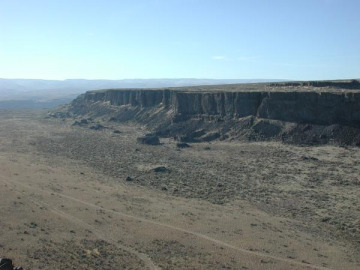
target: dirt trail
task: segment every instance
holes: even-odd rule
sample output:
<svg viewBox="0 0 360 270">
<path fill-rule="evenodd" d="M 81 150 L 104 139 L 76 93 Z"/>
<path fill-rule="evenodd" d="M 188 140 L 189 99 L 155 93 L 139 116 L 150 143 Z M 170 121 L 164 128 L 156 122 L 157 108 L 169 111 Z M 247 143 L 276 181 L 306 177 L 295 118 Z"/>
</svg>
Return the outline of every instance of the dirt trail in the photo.
<svg viewBox="0 0 360 270">
<path fill-rule="evenodd" d="M 247 250 L 227 243 L 200 233 L 188 230 L 182 228 L 159 222 L 150 220 L 136 216 L 131 215 L 110 209 L 107 209 L 88 202 L 67 195 L 52 191 L 42 190 L 19 182 L 14 180 L 10 182 L 0 176 L 2 182 L 6 183 L 6 184 L 15 186 L 17 185 L 27 189 L 30 189 L 38 193 L 43 193 L 49 195 L 54 194 L 65 199 L 69 200 L 97 209 L 101 210 L 121 216 L 139 221 L 166 228 L 198 237 L 214 243 L 218 245 L 232 249 L 245 254 L 253 255 L 258 257 L 270 259 L 303 267 L 307 269 L 332 270 L 329 268 L 300 262 L 267 254 L 262 253 L 260 252 Z M 147 256 L 127 247 L 118 244 L 109 239 L 103 237 L 100 232 L 96 232 L 92 226 L 77 218 L 53 207 L 41 201 L 32 201 L 36 203 L 42 204 L 49 208 L 52 212 L 81 226 L 89 228 L 95 232 L 97 237 L 116 245 L 125 250 L 136 255 L 143 260 L 150 269 L 158 269 Z"/>
<path fill-rule="evenodd" d="M 92 232 L 98 239 L 103 240 L 115 246 L 136 256 L 143 261 L 146 267 L 151 270 L 157 270 L 159 269 L 147 255 L 139 252 L 129 247 L 120 244 L 105 236 L 98 230 L 94 227 L 80 219 L 75 216 L 58 209 L 45 202 L 44 201 L 32 198 L 27 199 L 34 204 L 38 206 L 45 206 L 48 210 L 54 214 L 59 216 L 85 229 L 91 230 Z M 18 185 L 30 189 L 36 189 L 29 186 L 19 183 L 15 183 Z M 9 185 L 15 186 L 14 181 L 11 183 L 2 179 L 1 181 Z M 22 194 L 21 192 L 17 191 L 17 193 Z M 46 192 L 45 190 L 41 192 Z"/>
</svg>

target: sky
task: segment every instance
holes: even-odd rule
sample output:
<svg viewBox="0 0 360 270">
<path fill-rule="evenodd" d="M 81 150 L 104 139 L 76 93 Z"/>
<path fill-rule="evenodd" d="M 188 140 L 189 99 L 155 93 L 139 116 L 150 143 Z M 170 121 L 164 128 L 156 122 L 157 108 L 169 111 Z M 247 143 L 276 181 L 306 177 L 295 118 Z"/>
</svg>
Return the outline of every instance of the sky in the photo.
<svg viewBox="0 0 360 270">
<path fill-rule="evenodd" d="M 79 78 L 87 79 L 184 78 L 236 79 L 276 79 L 307 80 L 360 78 L 360 0 L 96 0 L 0 0 L 0 78 L 68 79 Z"/>
</svg>

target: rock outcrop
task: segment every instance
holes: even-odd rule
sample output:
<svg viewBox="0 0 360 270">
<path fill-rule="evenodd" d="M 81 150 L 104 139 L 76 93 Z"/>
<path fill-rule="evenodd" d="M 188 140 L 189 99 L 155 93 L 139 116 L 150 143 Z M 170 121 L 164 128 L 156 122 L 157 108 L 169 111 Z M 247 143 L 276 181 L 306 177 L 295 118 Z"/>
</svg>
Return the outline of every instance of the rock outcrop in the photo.
<svg viewBox="0 0 360 270">
<path fill-rule="evenodd" d="M 353 80 L 346 82 L 301 82 L 260 85 L 258 89 L 249 90 L 244 86 L 236 91 L 228 90 L 229 86 L 217 86 L 217 90 L 202 88 L 200 92 L 193 88 L 151 89 L 115 89 L 87 92 L 73 101 L 67 113 L 83 116 L 88 115 L 92 116 L 107 115 L 112 120 L 119 121 L 134 120 L 146 123 L 162 135 L 185 135 L 201 128 L 218 136 L 207 136 L 216 139 L 225 137 L 218 133 L 220 129 L 224 133 L 245 123 L 244 120 L 250 121 L 243 129 L 252 129 L 257 134 L 261 134 L 264 126 L 272 126 L 273 137 L 289 138 L 289 130 L 284 134 L 284 126 L 291 127 L 291 132 L 295 132 L 297 136 L 305 133 L 310 130 L 319 130 L 310 136 L 322 136 L 328 142 L 335 138 L 339 131 L 339 127 L 344 127 L 347 133 L 356 134 L 349 144 L 360 143 L 360 137 L 356 135 L 360 125 L 360 81 Z M 312 125 L 306 130 L 294 130 L 300 126 L 305 129 L 304 125 Z M 185 134 L 179 134 L 180 129 L 186 130 Z M 232 129 L 229 125 L 234 125 Z"/>
</svg>

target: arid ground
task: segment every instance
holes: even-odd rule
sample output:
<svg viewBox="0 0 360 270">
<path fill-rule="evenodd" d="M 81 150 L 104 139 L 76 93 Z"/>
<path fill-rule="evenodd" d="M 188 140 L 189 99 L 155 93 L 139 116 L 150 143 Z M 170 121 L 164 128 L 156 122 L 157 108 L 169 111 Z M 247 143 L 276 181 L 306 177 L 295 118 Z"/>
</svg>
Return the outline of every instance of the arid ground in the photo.
<svg viewBox="0 0 360 270">
<path fill-rule="evenodd" d="M 178 148 L 172 139 L 161 139 L 161 145 L 155 146 L 138 144 L 136 138 L 148 132 L 142 126 L 131 123 L 102 123 L 106 128 L 102 130 L 92 130 L 87 127 L 73 126 L 74 119 L 45 119 L 46 111 L 8 111 L 2 110 L 0 117 L 0 257 L 8 257 L 26 269 L 250 269 L 360 269 L 360 150 L 356 147 L 319 146 L 303 147 L 273 142 L 246 142 L 234 141 L 191 144 L 189 148 Z"/>
</svg>

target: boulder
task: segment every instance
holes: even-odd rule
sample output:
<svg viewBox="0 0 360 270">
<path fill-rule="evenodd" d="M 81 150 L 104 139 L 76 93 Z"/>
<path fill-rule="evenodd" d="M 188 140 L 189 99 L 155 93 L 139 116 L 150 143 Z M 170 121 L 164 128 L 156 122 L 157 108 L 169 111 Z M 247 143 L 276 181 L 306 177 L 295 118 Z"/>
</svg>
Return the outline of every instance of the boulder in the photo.
<svg viewBox="0 0 360 270">
<path fill-rule="evenodd" d="M 14 268 L 13 264 L 11 259 L 4 258 L 0 258 L 0 270 L 13 270 Z"/>
<path fill-rule="evenodd" d="M 168 170 L 165 166 L 161 166 L 153 168 L 153 171 L 156 172 L 169 172 L 169 168 Z"/>
<path fill-rule="evenodd" d="M 88 124 L 88 120 L 86 119 L 81 119 L 80 122 L 80 124 L 85 125 L 87 125 Z"/>
<path fill-rule="evenodd" d="M 192 147 L 188 144 L 183 142 L 182 143 L 178 143 L 175 145 L 179 148 L 187 148 Z"/>
<path fill-rule="evenodd" d="M 153 145 L 160 145 L 160 141 L 158 136 L 143 136 L 145 137 L 141 137 L 137 138 L 137 142 L 142 144 Z"/>
<path fill-rule="evenodd" d="M 99 124 L 96 124 L 92 126 L 91 125 L 90 129 L 95 130 L 101 130 L 105 128 L 103 125 Z"/>
</svg>

